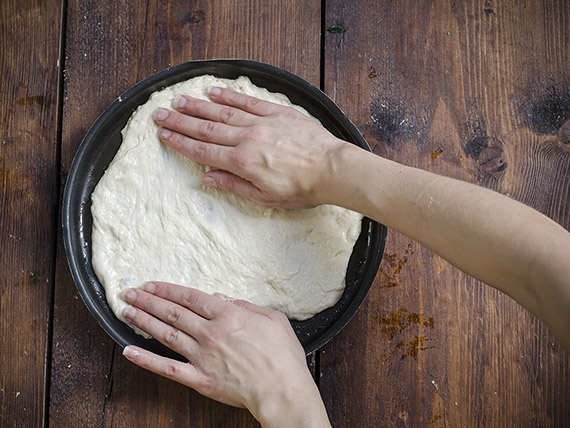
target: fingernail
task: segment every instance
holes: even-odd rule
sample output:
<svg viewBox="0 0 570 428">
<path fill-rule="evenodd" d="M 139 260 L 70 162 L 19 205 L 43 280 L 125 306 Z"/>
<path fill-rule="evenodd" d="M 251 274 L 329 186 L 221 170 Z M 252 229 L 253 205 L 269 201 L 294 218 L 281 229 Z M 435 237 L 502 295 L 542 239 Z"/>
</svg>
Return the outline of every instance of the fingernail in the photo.
<svg viewBox="0 0 570 428">
<path fill-rule="evenodd" d="M 135 357 L 139 355 L 139 354 L 138 350 L 133 348 L 130 346 L 126 346 L 123 350 L 123 355 L 127 357 Z"/>
<path fill-rule="evenodd" d="M 132 319 L 135 317 L 136 313 L 136 309 L 133 307 L 129 305 L 124 309 L 123 313 L 124 317 L 128 319 Z"/>
<path fill-rule="evenodd" d="M 129 289 L 124 293 L 123 300 L 124 300 L 129 303 L 133 303 L 136 301 L 137 297 L 137 295 L 135 291 L 131 289 Z"/>
<path fill-rule="evenodd" d="M 201 180 L 202 185 L 209 187 L 215 187 L 216 185 L 216 183 L 214 179 L 208 176 L 204 176 Z"/>
<path fill-rule="evenodd" d="M 221 293 L 216 292 L 212 294 L 214 295 L 214 296 L 219 298 L 222 300 L 229 302 L 233 302 L 235 299 L 230 297 L 226 295 Z"/>
<path fill-rule="evenodd" d="M 159 120 L 163 120 L 167 118 L 169 114 L 169 113 L 167 110 L 163 109 L 157 109 L 154 113 L 154 119 Z"/>
<path fill-rule="evenodd" d="M 183 108 L 187 103 L 187 99 L 183 96 L 177 96 L 174 101 L 174 105 L 178 108 Z"/>
<path fill-rule="evenodd" d="M 221 93 L 221 89 L 218 87 L 210 87 L 208 92 L 209 92 L 210 95 L 219 96 Z"/>
<path fill-rule="evenodd" d="M 171 131 L 165 128 L 161 128 L 159 131 L 159 138 L 164 139 L 166 139 L 170 137 L 172 133 Z"/>
<path fill-rule="evenodd" d="M 145 291 L 152 294 L 153 293 L 156 291 L 156 284 L 155 284 L 151 282 L 146 282 L 143 287 L 144 291 Z"/>
</svg>

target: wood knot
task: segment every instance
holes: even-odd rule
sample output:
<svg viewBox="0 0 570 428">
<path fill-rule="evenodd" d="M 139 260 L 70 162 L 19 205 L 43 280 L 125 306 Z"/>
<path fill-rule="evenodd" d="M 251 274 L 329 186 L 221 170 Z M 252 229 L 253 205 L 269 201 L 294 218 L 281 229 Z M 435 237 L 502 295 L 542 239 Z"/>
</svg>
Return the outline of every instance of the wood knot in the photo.
<svg viewBox="0 0 570 428">
<path fill-rule="evenodd" d="M 475 161 L 479 170 L 483 176 L 494 176 L 503 172 L 507 167 L 507 163 L 504 157 L 503 143 L 499 139 L 483 135 L 479 135 L 468 141 L 464 148 L 465 153 Z"/>
<path fill-rule="evenodd" d="M 507 163 L 504 158 L 503 153 L 503 149 L 502 145 L 499 140 L 494 139 L 492 140 L 496 140 L 489 146 L 484 149 L 479 156 L 478 161 L 479 169 L 484 173 L 488 175 L 495 175 L 500 173 L 504 171 L 507 167 Z"/>
</svg>

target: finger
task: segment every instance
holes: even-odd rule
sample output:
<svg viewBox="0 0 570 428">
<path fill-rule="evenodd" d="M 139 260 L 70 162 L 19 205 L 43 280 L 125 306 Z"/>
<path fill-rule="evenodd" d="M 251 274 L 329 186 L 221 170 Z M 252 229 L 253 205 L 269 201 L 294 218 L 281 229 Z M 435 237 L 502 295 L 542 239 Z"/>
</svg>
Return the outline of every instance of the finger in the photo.
<svg viewBox="0 0 570 428">
<path fill-rule="evenodd" d="M 263 192 L 249 181 L 230 172 L 220 169 L 218 170 L 212 170 L 203 175 L 201 182 L 204 186 L 214 187 L 240 195 L 249 199 L 264 207 L 269 208 L 276 206 L 272 201 L 265 197 Z"/>
<path fill-rule="evenodd" d="M 252 123 L 255 116 L 239 109 L 199 99 L 189 96 L 180 96 L 175 99 L 173 104 L 178 111 L 187 115 L 233 126 L 246 126 Z"/>
<path fill-rule="evenodd" d="M 168 358 L 160 356 L 144 349 L 133 345 L 128 345 L 123 349 L 123 354 L 129 361 L 142 368 L 159 375 L 175 381 L 187 386 L 195 390 L 201 394 L 227 404 L 237 407 L 244 407 L 243 403 L 230 400 L 225 400 L 217 395 L 213 397 L 212 390 L 212 382 L 194 365 L 191 362 L 185 363 Z"/>
<path fill-rule="evenodd" d="M 136 288 L 132 288 L 127 290 L 122 296 L 126 302 L 135 307 L 141 309 L 193 337 L 198 336 L 203 323 L 205 319 L 199 315 L 178 304 L 160 297 Z"/>
<path fill-rule="evenodd" d="M 266 101 L 237 92 L 230 89 L 217 87 L 212 87 L 209 91 L 209 95 L 211 100 L 219 104 L 222 104 L 238 108 L 242 110 L 259 116 L 265 116 L 284 111 L 286 107 L 267 101 Z"/>
<path fill-rule="evenodd" d="M 178 353 L 186 356 L 195 354 L 198 348 L 198 343 L 196 339 L 175 327 L 171 326 L 140 309 L 129 305 L 125 309 L 123 313 L 127 321 L 149 334 L 163 344 Z"/>
<path fill-rule="evenodd" d="M 171 301 L 189 309 L 193 312 L 207 319 L 212 319 L 219 313 L 224 311 L 227 307 L 227 303 L 209 294 L 193 288 L 178 285 L 164 282 L 155 281 L 144 284 L 144 290 L 147 292 Z"/>
<path fill-rule="evenodd" d="M 157 124 L 163 127 L 192 138 L 201 141 L 224 145 L 235 145 L 236 143 L 239 131 L 234 127 L 223 123 L 218 123 L 210 120 L 206 120 L 166 109 L 158 109 L 153 114 L 153 118 Z"/>
<path fill-rule="evenodd" d="M 198 370 L 191 363 L 185 363 L 168 358 L 160 356 L 136 346 L 129 345 L 123 349 L 123 355 L 130 361 L 138 366 L 157 374 L 168 378 L 191 387 L 197 384 L 200 377 Z"/>
<path fill-rule="evenodd" d="M 229 150 L 231 147 L 199 141 L 165 128 L 160 128 L 158 135 L 162 142 L 176 151 L 196 162 L 212 167 L 226 169 L 232 167 L 231 154 Z"/>
</svg>

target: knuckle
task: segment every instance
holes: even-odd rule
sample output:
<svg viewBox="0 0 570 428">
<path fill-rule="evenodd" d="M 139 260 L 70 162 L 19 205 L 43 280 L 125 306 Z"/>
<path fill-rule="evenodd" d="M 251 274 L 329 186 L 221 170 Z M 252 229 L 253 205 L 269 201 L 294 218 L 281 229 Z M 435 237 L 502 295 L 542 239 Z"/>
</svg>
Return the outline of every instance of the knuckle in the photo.
<svg viewBox="0 0 570 428">
<path fill-rule="evenodd" d="M 177 366 L 171 363 L 167 363 L 164 368 L 163 372 L 164 376 L 169 377 L 175 377 L 179 372 L 179 370 Z"/>
<path fill-rule="evenodd" d="M 179 320 L 181 317 L 182 313 L 179 307 L 173 306 L 171 306 L 168 310 L 166 319 L 169 324 L 176 324 Z"/>
<path fill-rule="evenodd" d="M 140 307 L 146 312 L 151 312 L 153 307 L 153 305 L 152 300 L 146 297 L 144 297 L 141 302 L 141 306 Z"/>
<path fill-rule="evenodd" d="M 214 132 L 215 127 L 213 122 L 208 121 L 204 121 L 199 124 L 198 129 L 198 134 L 201 138 L 206 139 L 210 138 Z"/>
<path fill-rule="evenodd" d="M 210 149 L 208 145 L 205 143 L 196 143 L 193 147 L 191 153 L 193 159 L 198 161 L 202 161 L 208 158 L 209 152 L 210 154 Z"/>
<path fill-rule="evenodd" d="M 260 100 L 258 98 L 252 97 L 247 97 L 245 103 L 246 107 L 251 109 L 252 108 L 256 107 Z"/>
<path fill-rule="evenodd" d="M 252 160 L 250 156 L 246 153 L 238 151 L 235 151 L 234 154 L 233 158 L 233 162 L 239 170 L 245 171 L 250 169 L 252 165 Z"/>
<path fill-rule="evenodd" d="M 223 343 L 223 333 L 224 333 L 223 329 L 215 326 L 213 326 L 208 328 L 205 332 L 204 336 L 207 342 L 211 348 L 217 348 L 219 344 Z"/>
<path fill-rule="evenodd" d="M 233 105 L 239 105 L 240 95 L 240 94 L 234 91 L 231 91 L 229 94 L 228 101 Z"/>
<path fill-rule="evenodd" d="M 220 111 L 219 116 L 220 123 L 221 122 L 227 124 L 229 123 L 234 116 L 235 115 L 235 111 L 233 109 L 229 108 L 224 108 Z"/>
<path fill-rule="evenodd" d="M 174 148 L 178 148 L 183 147 L 183 139 L 181 135 L 176 132 L 172 132 L 169 136 L 165 138 L 163 136 L 162 140 L 168 142 L 168 145 Z"/>
<path fill-rule="evenodd" d="M 264 126 L 257 125 L 253 125 L 245 129 L 242 136 L 244 141 L 260 143 L 266 144 L 270 142 L 275 141 L 275 135 L 270 131 L 268 127 Z"/>
<path fill-rule="evenodd" d="M 193 292 L 195 291 L 190 289 L 185 291 L 184 292 L 182 296 L 182 304 L 186 307 L 190 309 L 194 307 L 195 307 L 198 302 L 198 297 L 197 293 Z"/>
<path fill-rule="evenodd" d="M 163 335 L 163 340 L 166 345 L 170 347 L 178 343 L 179 337 L 179 330 L 170 328 Z"/>
<path fill-rule="evenodd" d="M 146 368 L 152 367 L 153 361 L 152 357 L 151 356 L 147 356 L 141 357 L 140 355 L 133 357 L 134 362 L 135 362 Z"/>
<path fill-rule="evenodd" d="M 231 310 L 227 310 L 223 313 L 223 317 L 228 330 L 233 330 L 238 328 L 242 324 L 242 320 L 241 313 L 237 311 Z"/>
</svg>

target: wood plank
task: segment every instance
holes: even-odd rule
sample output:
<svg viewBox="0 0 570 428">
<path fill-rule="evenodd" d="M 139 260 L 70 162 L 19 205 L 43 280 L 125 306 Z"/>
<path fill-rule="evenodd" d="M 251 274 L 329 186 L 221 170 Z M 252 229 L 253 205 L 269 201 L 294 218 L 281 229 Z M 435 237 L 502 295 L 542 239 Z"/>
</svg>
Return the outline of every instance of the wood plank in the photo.
<svg viewBox="0 0 570 428">
<path fill-rule="evenodd" d="M 189 3 L 173 2 L 69 0 L 67 14 L 64 115 L 62 146 L 62 164 L 66 172 L 69 168 L 74 154 L 87 129 L 108 104 L 135 83 L 166 67 L 194 59 L 229 58 L 245 58 L 267 62 L 287 69 L 318 85 L 320 68 L 320 3 L 312 1 L 271 1 L 251 0 L 243 2 L 202 0 Z M 157 426 L 166 427 L 257 426 L 247 411 L 228 407 L 204 398 L 187 388 L 146 372 L 129 363 L 120 355 L 120 351 L 91 317 L 79 298 L 69 273 L 61 243 L 58 248 L 53 341 L 54 345 L 50 416 L 50 426 Z"/>
<path fill-rule="evenodd" d="M 376 153 L 403 163 L 489 187 L 528 204 L 570 229 L 570 148 L 560 128 L 570 117 L 570 3 L 566 1 L 419 1 L 326 1 L 326 27 L 342 23 L 346 32 L 325 34 L 325 89 L 360 128 Z M 409 238 L 390 231 L 384 262 L 366 303 L 344 331 L 322 350 L 320 386 L 334 426 L 446 426 L 522 427 L 539 426 L 570 426 L 570 359 L 543 324 L 507 297 L 469 278 Z"/>
<path fill-rule="evenodd" d="M 37 2 L 3 0 L 0 5 L 0 168 L 0 425 L 7 427 L 38 427 L 44 424 L 46 388 L 46 363 L 50 322 L 57 206 L 57 129 L 59 38 L 61 27 L 61 7 L 58 1 L 46 1 L 42 7 Z"/>
</svg>

